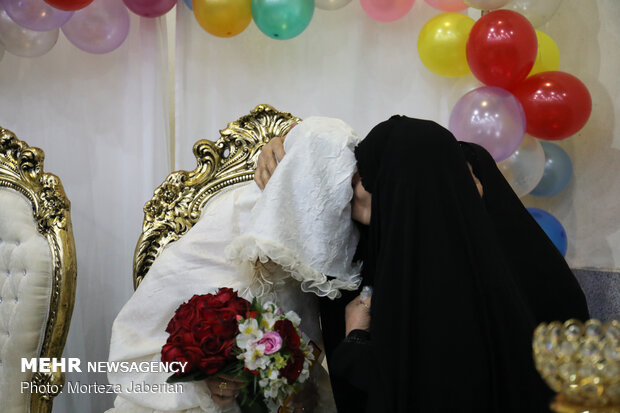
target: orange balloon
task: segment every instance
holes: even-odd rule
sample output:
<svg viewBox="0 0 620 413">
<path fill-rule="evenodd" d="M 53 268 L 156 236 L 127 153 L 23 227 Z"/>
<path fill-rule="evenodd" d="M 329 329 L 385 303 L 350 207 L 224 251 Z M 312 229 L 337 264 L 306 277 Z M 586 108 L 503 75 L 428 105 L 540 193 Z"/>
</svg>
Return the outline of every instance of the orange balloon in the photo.
<svg viewBox="0 0 620 413">
<path fill-rule="evenodd" d="M 251 10 L 251 0 L 193 0 L 192 6 L 196 18 L 201 27 L 209 33 L 221 37 L 232 37 L 242 32 L 250 23 L 252 19 Z"/>
</svg>

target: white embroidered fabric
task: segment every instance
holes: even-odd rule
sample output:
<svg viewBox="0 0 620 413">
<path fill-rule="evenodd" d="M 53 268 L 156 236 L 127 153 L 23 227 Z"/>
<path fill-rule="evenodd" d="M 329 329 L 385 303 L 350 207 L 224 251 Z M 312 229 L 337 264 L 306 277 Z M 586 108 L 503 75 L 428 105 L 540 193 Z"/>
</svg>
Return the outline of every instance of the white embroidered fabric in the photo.
<svg viewBox="0 0 620 413">
<path fill-rule="evenodd" d="M 226 248 L 227 257 L 253 279 L 252 290 L 254 295 L 263 295 L 279 282 L 277 275 L 265 270 L 264 266 L 256 265 L 257 260 L 263 263 L 270 261 L 279 265 L 287 274 L 300 282 L 302 291 L 333 299 L 340 296 L 340 290 L 356 290 L 360 283 L 360 266 L 352 263 L 359 237 L 356 227 L 351 219 L 352 179 L 356 165 L 354 150 L 360 139 L 353 129 L 342 120 L 323 117 L 309 117 L 289 132 L 284 143 L 286 154 L 271 177 L 261 197 L 252 210 L 248 228 Z"/>
<path fill-rule="evenodd" d="M 247 228 L 252 208 L 262 193 L 257 186 L 253 182 L 237 185 L 219 194 L 209 201 L 201 218 L 191 230 L 177 241 L 169 245 L 156 260 L 139 287 L 120 312 L 113 325 L 109 360 L 114 361 L 160 361 L 161 349 L 168 337 L 165 328 L 179 305 L 185 302 L 195 294 L 213 293 L 220 287 L 230 287 L 239 291 L 244 298 L 251 299 L 249 289 L 250 279 L 235 268 L 224 256 L 224 248 Z M 239 413 L 238 405 L 232 404 L 224 410 L 214 403 L 204 382 L 183 383 L 183 392 L 136 393 L 129 390 L 133 384 L 164 384 L 170 373 L 108 373 L 110 384 L 119 384 L 123 390 L 108 413 L 158 413 L 163 412 L 204 413 Z M 317 297 L 302 292 L 298 283 L 290 278 L 273 291 L 272 299 L 286 310 L 296 311 L 302 319 L 301 329 L 322 348 Z M 326 412 L 336 412 L 328 376 L 317 363 L 318 371 L 312 372 L 319 388 L 320 404 L 315 411 Z"/>
<path fill-rule="evenodd" d="M 32 373 L 21 370 L 21 358 L 38 358 L 47 321 L 52 285 L 52 260 L 50 248 L 46 238 L 37 231 L 37 225 L 33 218 L 31 204 L 24 195 L 12 189 L 0 188 L 0 405 L 3 413 L 15 413 L 29 411 L 30 392 L 21 392 L 20 383 L 30 381 Z"/>
</svg>

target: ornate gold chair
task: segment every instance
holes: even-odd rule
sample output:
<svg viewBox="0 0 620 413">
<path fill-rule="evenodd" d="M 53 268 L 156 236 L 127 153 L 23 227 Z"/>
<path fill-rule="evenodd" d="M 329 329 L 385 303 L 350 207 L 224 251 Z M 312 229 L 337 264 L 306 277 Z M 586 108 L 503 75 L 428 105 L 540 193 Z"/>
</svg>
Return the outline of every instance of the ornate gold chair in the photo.
<svg viewBox="0 0 620 413">
<path fill-rule="evenodd" d="M 204 139 L 194 143 L 193 151 L 197 161 L 197 167 L 192 171 L 179 171 L 171 173 L 166 179 L 154 192 L 153 198 L 144 205 L 144 214 L 143 229 L 135 250 L 133 271 L 134 287 L 137 288 L 153 263 L 167 245 L 177 240 L 191 229 L 198 220 L 209 200 L 223 189 L 239 183 L 252 180 L 262 146 L 273 137 L 283 135 L 300 120 L 289 113 L 280 112 L 268 105 L 258 105 L 248 114 L 231 123 L 224 129 L 220 131 L 220 138 L 215 142 Z"/>
<path fill-rule="evenodd" d="M 63 387 L 65 378 L 63 372 L 43 373 L 22 372 L 21 358 L 60 358 L 65 344 L 74 303 L 76 274 L 76 257 L 70 217 L 70 205 L 59 179 L 54 175 L 43 172 L 44 153 L 41 149 L 30 147 L 11 132 L 0 127 L 0 412 L 29 412 L 36 413 L 51 412 L 53 399 Z"/>
</svg>

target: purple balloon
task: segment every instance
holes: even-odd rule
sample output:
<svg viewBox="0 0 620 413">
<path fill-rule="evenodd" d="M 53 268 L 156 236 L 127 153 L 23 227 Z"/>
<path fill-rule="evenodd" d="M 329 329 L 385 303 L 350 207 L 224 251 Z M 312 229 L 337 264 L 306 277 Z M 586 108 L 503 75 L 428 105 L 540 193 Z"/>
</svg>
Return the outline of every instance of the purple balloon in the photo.
<svg viewBox="0 0 620 413">
<path fill-rule="evenodd" d="M 59 10 L 49 5 L 43 0 L 1 0 L 0 2 L 11 19 L 16 23 L 25 28 L 37 31 L 50 31 L 58 28 L 68 21 L 73 14 L 73 11 L 67 11 Z"/>
<path fill-rule="evenodd" d="M 526 129 L 526 120 L 523 108 L 518 100 L 510 92 L 498 87 L 484 86 L 473 90 L 463 96 L 456 104 L 452 111 L 449 122 L 449 128 L 458 140 L 476 143 L 486 148 L 497 162 L 507 158 L 518 148 L 524 137 Z"/>
<path fill-rule="evenodd" d="M 129 12 L 121 0 L 95 0 L 90 4 L 84 8 L 75 12 L 74 16 L 62 27 L 62 31 L 70 42 L 80 49 L 87 52 L 95 54 L 101 54 L 111 52 L 120 46 L 126 38 L 129 32 L 130 21 Z"/>
<path fill-rule="evenodd" d="M 162 16 L 173 8 L 177 1 L 178 0 L 123 0 L 125 4 L 131 11 L 140 16 L 153 18 Z"/>
</svg>

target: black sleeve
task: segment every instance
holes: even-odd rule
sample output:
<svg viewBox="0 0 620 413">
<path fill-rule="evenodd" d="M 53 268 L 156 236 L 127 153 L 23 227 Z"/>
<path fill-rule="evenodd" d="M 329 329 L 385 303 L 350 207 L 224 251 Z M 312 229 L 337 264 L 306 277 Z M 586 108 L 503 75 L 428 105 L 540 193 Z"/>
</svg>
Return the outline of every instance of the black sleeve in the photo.
<svg viewBox="0 0 620 413">
<path fill-rule="evenodd" d="M 365 392 L 354 386 L 344 377 L 337 377 L 331 372 L 334 368 L 332 363 L 334 354 L 345 337 L 345 306 L 351 300 L 360 293 L 352 291 L 346 291 L 341 298 L 334 300 L 323 298 L 320 301 L 321 315 L 321 322 L 326 355 L 330 374 L 330 379 L 338 413 L 358 413 L 366 411 L 367 396 Z"/>
<path fill-rule="evenodd" d="M 364 391 L 368 391 L 370 384 L 371 358 L 370 335 L 367 331 L 361 330 L 353 330 L 347 336 L 336 348 L 333 353 L 330 365 L 330 373 L 338 378 L 342 378 L 357 388 Z"/>
</svg>

